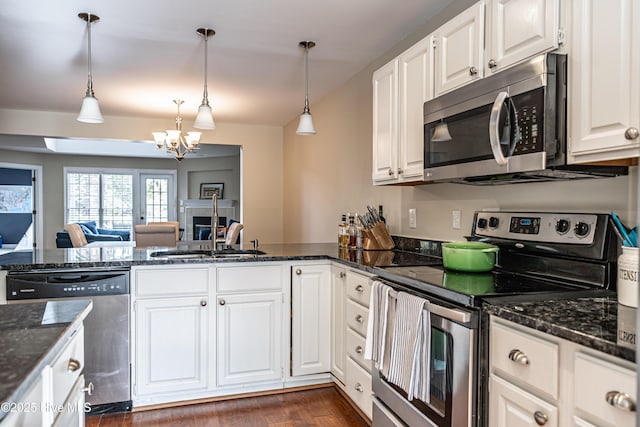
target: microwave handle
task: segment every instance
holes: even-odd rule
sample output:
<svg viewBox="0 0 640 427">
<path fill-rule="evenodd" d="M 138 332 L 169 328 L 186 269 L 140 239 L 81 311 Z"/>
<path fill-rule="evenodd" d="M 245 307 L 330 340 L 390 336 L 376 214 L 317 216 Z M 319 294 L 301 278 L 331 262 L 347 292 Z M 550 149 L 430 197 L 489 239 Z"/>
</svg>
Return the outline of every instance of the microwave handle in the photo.
<svg viewBox="0 0 640 427">
<path fill-rule="evenodd" d="M 490 144 L 494 158 L 498 165 L 506 165 L 508 162 L 508 158 L 505 158 L 502 152 L 500 145 L 499 124 L 499 120 L 502 109 L 508 96 L 508 92 L 501 91 L 497 96 L 492 107 L 490 117 L 489 128 Z"/>
</svg>

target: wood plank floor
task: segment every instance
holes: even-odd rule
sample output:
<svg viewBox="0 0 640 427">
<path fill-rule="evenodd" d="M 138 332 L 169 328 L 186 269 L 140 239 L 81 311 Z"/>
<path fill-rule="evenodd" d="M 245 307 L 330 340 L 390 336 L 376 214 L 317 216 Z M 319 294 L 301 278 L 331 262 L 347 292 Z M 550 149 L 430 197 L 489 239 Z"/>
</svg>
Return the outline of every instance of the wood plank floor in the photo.
<svg viewBox="0 0 640 427">
<path fill-rule="evenodd" d="M 110 427 L 139 426 L 152 427 L 177 426 L 200 427 L 286 427 L 301 426 L 344 427 L 348 426 L 365 427 L 367 424 L 333 386 L 318 389 L 239 399 L 128 413 L 87 416 L 86 427 Z"/>
</svg>

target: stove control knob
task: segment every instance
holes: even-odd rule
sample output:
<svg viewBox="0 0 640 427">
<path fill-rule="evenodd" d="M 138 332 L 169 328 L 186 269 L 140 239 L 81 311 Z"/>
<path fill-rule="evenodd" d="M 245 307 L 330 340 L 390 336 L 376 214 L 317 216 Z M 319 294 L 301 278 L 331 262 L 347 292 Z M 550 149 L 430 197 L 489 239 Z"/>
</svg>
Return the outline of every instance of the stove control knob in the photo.
<svg viewBox="0 0 640 427">
<path fill-rule="evenodd" d="M 589 224 L 582 222 L 578 222 L 575 227 L 574 230 L 576 236 L 581 237 L 585 237 L 589 234 L 590 230 L 590 228 Z"/>
<path fill-rule="evenodd" d="M 481 229 L 482 229 L 486 228 L 488 223 L 487 219 L 483 218 L 479 218 L 477 222 L 477 227 Z"/>
<path fill-rule="evenodd" d="M 564 219 L 561 219 L 556 222 L 556 226 L 555 228 L 557 233 L 560 234 L 564 234 L 568 232 L 570 228 L 570 224 L 568 220 Z"/>
<path fill-rule="evenodd" d="M 490 217 L 489 222 L 489 226 L 490 228 L 494 228 L 498 227 L 499 223 L 499 219 L 496 217 Z"/>
</svg>

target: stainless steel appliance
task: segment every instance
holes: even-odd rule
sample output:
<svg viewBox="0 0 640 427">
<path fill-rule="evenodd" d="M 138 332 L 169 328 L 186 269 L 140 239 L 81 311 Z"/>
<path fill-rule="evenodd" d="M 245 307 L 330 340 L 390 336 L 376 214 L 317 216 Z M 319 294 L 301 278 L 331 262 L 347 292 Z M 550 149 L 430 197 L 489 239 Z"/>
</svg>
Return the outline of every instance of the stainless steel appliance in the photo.
<svg viewBox="0 0 640 427">
<path fill-rule="evenodd" d="M 422 297 L 430 301 L 431 332 L 430 365 L 431 392 L 429 404 L 415 399 L 409 401 L 406 393 L 386 380 L 383 374 L 375 370 L 372 377 L 374 395 L 373 426 L 486 426 L 487 402 L 486 380 L 488 376 L 488 337 L 487 316 L 483 314 L 482 305 L 485 301 L 514 299 L 523 301 L 541 298 L 569 298 L 610 293 L 615 287 L 617 249 L 618 245 L 608 214 L 505 212 L 476 212 L 469 239 L 487 241 L 500 247 L 495 269 L 488 273 L 463 273 L 444 269 L 438 256 L 397 256 L 378 278 L 397 291 L 405 291 Z M 403 277 L 402 284 L 397 279 L 397 274 Z"/>
<path fill-rule="evenodd" d="M 93 391 L 86 398 L 86 402 L 90 404 L 91 413 L 131 411 L 129 334 L 130 330 L 129 285 L 129 270 L 105 270 L 94 269 L 90 270 L 45 270 L 29 272 L 9 272 L 6 281 L 8 303 L 30 302 L 57 299 L 92 299 L 94 308 L 84 320 L 85 338 L 85 361 L 84 374 L 87 384 L 93 383 Z"/>
<path fill-rule="evenodd" d="M 567 165 L 566 151 L 567 91 L 567 56 L 555 54 L 545 54 L 533 58 L 526 62 L 428 101 L 424 105 L 424 176 L 426 181 L 459 181 L 469 183 L 504 183 L 519 180 L 537 181 L 541 180 L 609 176 L 628 173 L 626 167 L 583 166 Z"/>
</svg>

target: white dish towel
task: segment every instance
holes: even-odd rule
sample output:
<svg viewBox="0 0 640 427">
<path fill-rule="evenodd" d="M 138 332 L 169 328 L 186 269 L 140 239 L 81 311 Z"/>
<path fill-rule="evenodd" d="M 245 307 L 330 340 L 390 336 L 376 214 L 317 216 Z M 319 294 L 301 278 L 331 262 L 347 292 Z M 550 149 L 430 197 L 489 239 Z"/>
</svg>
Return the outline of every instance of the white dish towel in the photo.
<svg viewBox="0 0 640 427">
<path fill-rule="evenodd" d="M 371 288 L 368 323 L 364 354 L 364 358 L 373 361 L 375 368 L 380 370 L 384 364 L 384 360 L 387 338 L 387 328 L 390 298 L 389 297 L 391 287 L 379 281 L 373 281 Z"/>
<path fill-rule="evenodd" d="M 429 402 L 430 344 L 430 333 L 431 329 L 429 313 L 426 309 L 428 305 L 428 300 L 403 292 L 398 292 L 396 304 L 392 342 L 387 380 L 396 385 L 406 392 L 409 400 L 417 398 L 427 403 Z"/>
</svg>

